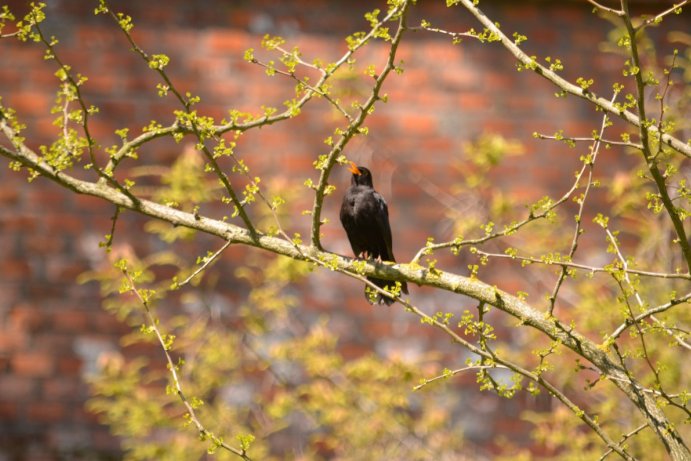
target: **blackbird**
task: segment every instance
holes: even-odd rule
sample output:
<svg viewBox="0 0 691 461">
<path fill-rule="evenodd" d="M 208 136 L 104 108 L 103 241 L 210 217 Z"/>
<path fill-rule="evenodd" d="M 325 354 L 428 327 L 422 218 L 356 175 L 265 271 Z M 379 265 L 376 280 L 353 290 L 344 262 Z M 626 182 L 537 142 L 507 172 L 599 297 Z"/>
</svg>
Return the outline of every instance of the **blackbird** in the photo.
<svg viewBox="0 0 691 461">
<path fill-rule="evenodd" d="M 371 171 L 350 161 L 350 170 L 352 174 L 351 184 L 344 197 L 340 212 L 340 219 L 356 257 L 381 261 L 395 262 L 392 247 L 392 237 L 389 221 L 387 204 L 383 197 L 374 190 Z M 377 295 L 375 300 L 369 297 L 366 288 L 365 295 L 370 303 L 391 305 L 394 300 L 381 294 Z M 369 281 L 382 288 L 395 284 L 390 281 L 369 277 Z M 406 283 L 402 281 L 401 292 L 408 294 Z"/>
</svg>

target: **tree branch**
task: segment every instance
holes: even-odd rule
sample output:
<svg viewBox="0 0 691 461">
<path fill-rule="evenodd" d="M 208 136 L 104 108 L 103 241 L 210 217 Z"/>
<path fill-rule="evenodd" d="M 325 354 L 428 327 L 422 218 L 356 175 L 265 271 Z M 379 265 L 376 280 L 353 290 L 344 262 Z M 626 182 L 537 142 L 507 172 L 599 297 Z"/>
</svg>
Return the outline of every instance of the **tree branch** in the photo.
<svg viewBox="0 0 691 461">
<path fill-rule="evenodd" d="M 503 33 L 501 29 L 478 8 L 473 0 L 459 0 L 468 11 L 472 14 L 489 30 L 499 38 L 503 46 L 510 52 L 524 65 L 568 93 L 587 100 L 604 110 L 620 117 L 626 121 L 640 128 L 645 121 L 629 111 L 621 109 L 606 99 L 598 96 L 592 92 L 584 89 L 580 86 L 566 80 L 553 71 L 535 61 L 508 37 Z M 661 136 L 661 141 L 685 156 L 691 158 L 691 146 L 683 141 L 664 132 Z M 647 131 L 660 135 L 655 124 L 647 127 Z"/>
<path fill-rule="evenodd" d="M 79 193 L 101 198 L 117 206 L 154 218 L 220 237 L 232 243 L 237 243 L 250 246 L 298 260 L 319 260 L 336 269 L 362 276 L 371 276 L 388 280 L 403 280 L 420 285 L 425 285 L 468 296 L 492 306 L 516 318 L 522 323 L 538 330 L 553 340 L 557 341 L 592 363 L 639 408 L 650 425 L 678 460 L 680 454 L 689 453 L 679 434 L 669 421 L 652 396 L 642 395 L 621 366 L 615 362 L 596 344 L 556 319 L 548 317 L 520 299 L 478 280 L 435 269 L 408 264 L 391 265 L 353 259 L 317 250 L 314 246 L 306 247 L 274 237 L 252 234 L 247 230 L 229 223 L 182 211 L 147 200 L 135 200 L 119 191 L 106 185 L 80 180 L 63 172 L 55 170 L 15 137 L 5 119 L 0 119 L 0 129 L 13 144 L 14 151 L 0 145 L 0 154 L 20 163 L 62 186 Z"/>
<path fill-rule="evenodd" d="M 251 459 L 247 454 L 245 449 L 238 449 L 227 444 L 219 437 L 209 430 L 202 424 L 197 415 L 194 407 L 187 397 L 182 388 L 177 372 L 179 368 L 173 360 L 169 351 L 170 347 L 169 340 L 165 338 L 158 326 L 158 320 L 154 317 L 147 299 L 137 287 L 127 268 L 123 267 L 122 272 L 128 283 L 128 288 L 137 298 L 144 308 L 149 327 L 154 333 L 165 356 L 168 370 L 170 374 L 176 394 L 185 407 L 190 420 L 195 426 L 203 440 L 208 440 L 212 443 L 214 447 L 220 447 L 236 455 L 246 461 L 251 461 Z"/>
<path fill-rule="evenodd" d="M 648 121 L 646 113 L 645 94 L 645 84 L 642 76 L 643 70 L 641 66 L 636 36 L 637 31 L 633 26 L 629 12 L 628 0 L 621 0 L 622 11 L 625 13 L 622 18 L 628 34 L 631 58 L 633 65 L 638 71 L 634 73 L 634 77 L 637 89 L 636 98 L 638 113 L 641 123 L 638 125 L 643 148 L 642 152 L 644 156 L 649 170 L 658 190 L 662 202 L 671 220 L 679 241 L 680 246 L 688 269 L 691 273 L 691 248 L 684 228 L 684 224 L 668 193 L 664 175 L 660 172 L 655 158 L 651 150 L 650 131 L 645 125 L 656 126 Z M 655 134 L 659 136 L 661 132 L 656 127 Z"/>
<path fill-rule="evenodd" d="M 376 102 L 381 99 L 380 94 L 381 87 L 391 71 L 395 69 L 395 59 L 398 46 L 406 29 L 405 19 L 410 0 L 405 0 L 400 7 L 393 8 L 379 24 L 379 28 L 386 22 L 399 15 L 398 29 L 392 40 L 387 62 L 384 68 L 375 80 L 370 96 L 364 104 L 359 107 L 359 114 L 351 123 L 331 150 L 321 166 L 321 172 L 315 195 L 312 213 L 311 242 L 314 247 L 321 250 L 320 235 L 320 229 L 322 224 L 321 212 L 330 174 L 333 168 L 347 143 L 358 133 L 365 120 L 372 110 Z M 376 26 L 368 35 L 361 39 L 362 45 L 377 32 Z"/>
</svg>

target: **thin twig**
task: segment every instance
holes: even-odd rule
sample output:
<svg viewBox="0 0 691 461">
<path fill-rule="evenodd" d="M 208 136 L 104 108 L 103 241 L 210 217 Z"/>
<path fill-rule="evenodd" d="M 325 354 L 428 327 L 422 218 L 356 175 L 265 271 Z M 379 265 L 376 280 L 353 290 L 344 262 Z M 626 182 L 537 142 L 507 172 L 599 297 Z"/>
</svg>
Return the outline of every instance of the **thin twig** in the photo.
<svg viewBox="0 0 691 461">
<path fill-rule="evenodd" d="M 610 334 L 607 338 L 607 340 L 615 340 L 627 329 L 634 324 L 653 316 L 656 314 L 664 312 L 677 305 L 687 302 L 691 299 L 691 293 L 688 293 L 681 297 L 673 299 L 668 302 L 647 310 L 632 319 L 628 319 Z M 688 349 L 691 349 L 691 346 L 684 342 L 682 345 Z M 672 334 L 671 330 L 667 332 Z"/>
<path fill-rule="evenodd" d="M 591 137 L 575 137 L 561 136 L 547 135 L 539 133 L 535 133 L 536 139 L 551 140 L 567 141 L 578 142 L 587 142 L 592 143 L 599 140 L 597 138 Z M 634 148 L 639 150 L 642 149 L 642 145 L 630 142 L 618 141 L 613 140 L 609 139 L 601 138 L 599 141 L 607 145 L 611 145 Z"/>
<path fill-rule="evenodd" d="M 638 127 L 647 125 L 646 120 L 623 108 L 618 105 L 612 104 L 606 99 L 598 96 L 591 91 L 583 89 L 580 85 L 572 83 L 562 77 L 553 70 L 539 63 L 521 49 L 512 39 L 505 35 L 498 25 L 481 11 L 474 0 L 457 0 L 493 34 L 500 40 L 502 44 L 520 63 L 551 82 L 567 93 L 586 99 L 598 107 L 617 116 Z M 685 156 L 691 158 L 691 146 L 684 141 L 667 133 L 660 133 L 660 140 Z M 657 133 L 657 128 L 654 124 L 646 128 L 652 132 Z"/>
<path fill-rule="evenodd" d="M 375 79 L 370 95 L 365 103 L 359 107 L 359 114 L 348 126 L 339 139 L 333 146 L 322 165 L 319 180 L 315 190 L 315 196 L 312 210 L 311 243 L 314 248 L 321 250 L 320 233 L 322 223 L 321 213 L 328 184 L 329 176 L 337 160 L 347 144 L 359 131 L 377 101 L 381 100 L 380 93 L 383 84 L 388 76 L 396 67 L 395 61 L 397 50 L 406 29 L 406 16 L 410 1 L 405 0 L 402 4 L 391 9 L 387 15 L 364 37 L 357 44 L 361 46 L 374 36 L 383 25 L 394 17 L 399 16 L 397 32 L 391 41 L 388 58 L 384 68 Z"/>
<path fill-rule="evenodd" d="M 640 30 L 652 24 L 659 24 L 663 17 L 671 13 L 675 12 L 683 6 L 687 4 L 689 0 L 684 0 L 677 4 L 676 4 L 664 11 L 651 18 L 644 20 L 641 24 L 636 27 L 636 31 Z"/>
<path fill-rule="evenodd" d="M 191 281 L 195 277 L 204 270 L 211 264 L 230 246 L 232 242 L 228 239 L 223 246 L 212 255 L 204 258 L 204 262 L 191 274 L 183 281 L 178 284 L 177 283 L 177 287 L 181 287 L 185 285 Z"/>
<path fill-rule="evenodd" d="M 270 67 L 269 65 L 254 58 L 251 62 L 263 68 L 270 68 L 277 74 L 285 76 L 292 79 L 300 85 L 302 85 L 313 93 L 323 97 L 350 122 L 352 122 L 352 116 L 341 106 L 339 102 L 335 100 L 325 91 L 313 86 L 304 80 L 296 76 L 294 72 L 288 72 L 283 70 Z"/>
<path fill-rule="evenodd" d="M 598 155 L 601 144 L 600 140 L 603 136 L 609 119 L 606 113 L 602 117 L 601 125 L 598 137 L 591 147 L 590 157 L 584 166 L 588 166 L 588 175 L 584 192 L 578 200 L 579 204 L 578 212 L 575 218 L 576 223 L 574 231 L 571 246 L 568 255 L 570 261 L 573 257 L 578 247 L 578 241 L 582 232 L 582 219 L 586 201 L 592 186 L 594 165 Z M 549 299 L 550 301 L 549 314 L 553 315 L 554 310 L 559 291 L 567 275 L 568 271 L 566 267 L 562 266 L 560 273 Z M 616 100 L 618 93 L 616 90 L 610 102 L 612 103 Z"/>
<path fill-rule="evenodd" d="M 642 153 L 646 161 L 648 169 L 652 176 L 661 201 L 668 214 L 677 235 L 677 239 L 689 272 L 691 272 L 691 246 L 687 237 L 682 219 L 668 193 L 665 176 L 659 169 L 651 150 L 651 145 L 649 128 L 646 128 L 646 124 L 655 125 L 650 123 L 647 118 L 645 83 L 643 79 L 643 71 L 638 50 L 637 32 L 632 23 L 629 11 L 629 0 L 621 0 L 621 8 L 624 13 L 623 20 L 627 32 L 632 65 L 640 70 L 634 73 L 634 80 L 636 84 L 636 104 L 640 121 L 639 134 L 643 148 Z M 663 133 L 656 130 L 657 135 Z"/>
<path fill-rule="evenodd" d="M 449 370 L 440 375 L 427 379 L 422 383 L 413 387 L 413 391 L 417 391 L 430 384 L 440 380 L 446 379 L 466 371 L 473 370 L 498 369 L 508 369 L 508 367 L 501 365 L 475 365 L 473 366 L 469 366 L 459 369 L 453 370 Z"/>
<path fill-rule="evenodd" d="M 623 11 L 608 7 L 601 4 L 594 0 L 586 0 L 593 5 L 598 9 L 602 11 L 614 14 L 618 16 L 622 16 L 624 14 Z"/>
<path fill-rule="evenodd" d="M 244 205 L 237 195 L 231 184 L 227 174 L 223 170 L 218 163 L 215 156 L 209 149 L 205 142 L 205 137 L 197 123 L 192 108 L 193 103 L 191 97 L 183 97 L 180 92 L 173 83 L 165 71 L 163 65 L 149 66 L 158 73 L 165 83 L 167 88 L 174 94 L 176 98 L 184 108 L 186 114 L 189 116 L 191 131 L 196 137 L 198 141 L 197 146 L 201 149 L 216 175 L 223 185 L 238 214 L 252 235 L 257 235 L 256 230 L 251 220 L 244 209 Z M 120 25 L 120 18 L 112 9 L 108 8 L 108 14 L 119 26 L 129 43 L 133 51 L 137 53 L 147 64 L 151 65 L 151 57 L 136 42 L 128 30 Z M 112 159 L 113 162 L 118 159 Z"/>
<path fill-rule="evenodd" d="M 483 256 L 497 258 L 512 259 L 518 261 L 539 264 L 559 266 L 587 271 L 593 273 L 609 273 L 613 270 L 602 267 L 590 266 L 569 261 L 561 261 L 514 255 L 486 252 L 479 249 L 474 249 L 475 253 Z M 691 280 L 691 274 L 663 273 L 627 268 L 625 272 L 636 275 L 666 279 L 676 279 Z"/>
<path fill-rule="evenodd" d="M 412 259 L 411 264 L 418 263 L 421 257 L 439 249 L 452 248 L 458 249 L 465 246 L 469 246 L 478 245 L 494 239 L 506 236 L 511 235 L 524 226 L 536 220 L 547 217 L 551 212 L 570 198 L 575 190 L 579 187 L 580 181 L 589 164 L 584 163 L 575 180 L 570 189 L 563 194 L 559 199 L 553 202 L 548 206 L 544 208 L 538 214 L 531 210 L 526 218 L 518 222 L 505 227 L 502 231 L 493 232 L 479 238 L 465 240 L 457 239 L 452 241 L 435 244 L 428 244 L 420 249 Z"/>
<path fill-rule="evenodd" d="M 658 131 L 662 132 L 663 128 L 663 124 L 665 117 L 666 110 L 665 101 L 668 92 L 671 85 L 671 81 L 672 71 L 675 67 L 676 61 L 678 55 L 677 50 L 675 50 L 670 67 L 666 70 L 667 76 L 664 89 L 662 93 L 659 98 L 660 102 L 660 112 L 658 124 Z M 653 157 L 656 158 L 663 152 L 663 147 L 662 143 L 658 143 L 657 150 Z"/>
<path fill-rule="evenodd" d="M 165 356 L 176 393 L 186 409 L 190 420 L 196 427 L 201 437 L 212 442 L 216 446 L 221 447 L 247 461 L 251 461 L 251 459 L 244 450 L 240 450 L 227 444 L 223 440 L 207 429 L 201 422 L 196 414 L 195 409 L 186 396 L 182 388 L 177 372 L 178 367 L 174 362 L 169 352 L 169 347 L 159 328 L 159 323 L 152 313 L 148 300 L 144 298 L 136 286 L 132 277 L 125 267 L 122 271 L 128 282 L 130 291 L 135 295 L 143 306 L 148 320 L 149 326 L 154 332 Z"/>
<path fill-rule="evenodd" d="M 619 445 L 623 445 L 626 440 L 635 435 L 639 432 L 649 426 L 647 424 L 643 424 L 626 434 L 624 434 L 621 438 L 619 442 Z M 603 454 L 599 460 L 600 461 L 602 461 L 610 455 L 614 451 L 610 448 Z"/>
</svg>

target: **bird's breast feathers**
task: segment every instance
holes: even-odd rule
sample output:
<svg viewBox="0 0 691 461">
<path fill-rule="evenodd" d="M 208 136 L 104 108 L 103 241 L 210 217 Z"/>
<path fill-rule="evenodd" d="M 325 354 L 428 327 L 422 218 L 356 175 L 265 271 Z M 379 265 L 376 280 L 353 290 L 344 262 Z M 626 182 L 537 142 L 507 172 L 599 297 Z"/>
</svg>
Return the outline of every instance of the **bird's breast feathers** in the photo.
<svg viewBox="0 0 691 461">
<path fill-rule="evenodd" d="M 368 217 L 378 213 L 386 213 L 388 216 L 388 211 L 386 203 L 382 196 L 376 192 L 369 190 L 368 193 L 361 193 L 351 199 L 348 203 L 356 216 Z"/>
</svg>

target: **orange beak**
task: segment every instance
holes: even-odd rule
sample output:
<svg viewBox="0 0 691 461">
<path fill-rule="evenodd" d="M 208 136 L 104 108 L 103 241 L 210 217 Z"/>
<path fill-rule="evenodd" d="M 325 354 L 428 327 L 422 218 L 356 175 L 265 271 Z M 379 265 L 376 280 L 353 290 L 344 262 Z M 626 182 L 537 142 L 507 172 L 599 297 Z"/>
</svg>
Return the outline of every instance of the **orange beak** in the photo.
<svg viewBox="0 0 691 461">
<path fill-rule="evenodd" d="M 356 175 L 361 175 L 361 171 L 357 168 L 357 165 L 353 162 L 352 161 L 350 162 L 349 171 L 352 173 Z"/>
</svg>

